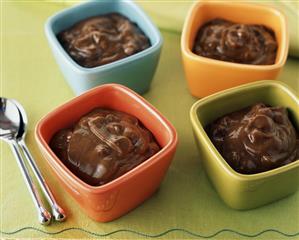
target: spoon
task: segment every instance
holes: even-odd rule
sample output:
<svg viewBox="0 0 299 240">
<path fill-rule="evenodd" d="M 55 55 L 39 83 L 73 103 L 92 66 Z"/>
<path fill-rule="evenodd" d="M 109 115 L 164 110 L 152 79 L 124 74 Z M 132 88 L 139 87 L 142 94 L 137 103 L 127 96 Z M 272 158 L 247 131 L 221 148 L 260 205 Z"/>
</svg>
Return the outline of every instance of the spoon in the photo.
<svg viewBox="0 0 299 240">
<path fill-rule="evenodd" d="M 27 168 L 22 158 L 18 145 L 16 138 L 20 127 L 20 115 L 18 109 L 14 103 L 4 98 L 0 98 L 0 138 L 9 144 L 14 155 L 16 159 L 21 172 L 24 179 L 27 187 L 30 193 L 31 193 L 32 199 L 37 210 L 39 222 L 44 225 L 48 225 L 51 220 L 51 215 L 44 207 L 38 192 L 30 176 Z"/>
<path fill-rule="evenodd" d="M 41 173 L 37 165 L 29 151 L 25 143 L 26 129 L 28 123 L 28 119 L 25 111 L 23 107 L 20 103 L 15 100 L 11 100 L 16 106 L 18 108 L 20 119 L 20 127 L 16 138 L 19 145 L 22 149 L 27 160 L 43 192 L 51 207 L 53 216 L 55 220 L 61 222 L 65 220 L 66 216 L 63 209 L 58 205 L 51 191 Z"/>
</svg>

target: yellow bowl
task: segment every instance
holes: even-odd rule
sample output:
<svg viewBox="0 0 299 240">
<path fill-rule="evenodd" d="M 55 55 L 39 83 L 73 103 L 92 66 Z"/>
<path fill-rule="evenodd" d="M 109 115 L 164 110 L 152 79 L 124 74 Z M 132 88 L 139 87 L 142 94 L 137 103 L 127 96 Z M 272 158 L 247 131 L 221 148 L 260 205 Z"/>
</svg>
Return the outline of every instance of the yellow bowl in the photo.
<svg viewBox="0 0 299 240">
<path fill-rule="evenodd" d="M 217 93 L 196 102 L 192 107 L 190 113 L 191 122 L 199 149 L 200 154 L 200 158 L 208 175 L 219 194 L 226 204 L 235 209 L 251 209 L 274 201 L 282 198 L 294 192 L 298 189 L 299 175 L 299 159 L 291 163 L 272 170 L 256 174 L 248 175 L 238 173 L 230 167 L 228 163 L 224 160 L 211 141 L 204 129 L 207 125 L 223 115 L 236 111 L 259 102 L 274 106 L 282 106 L 287 108 L 290 115 L 290 118 L 298 132 L 299 126 L 299 100 L 295 93 L 285 85 L 278 81 L 259 81 L 259 82 L 247 84 Z"/>
<path fill-rule="evenodd" d="M 181 38 L 181 49 L 184 68 L 187 81 L 191 94 L 196 97 L 204 97 L 216 92 L 243 84 L 263 79 L 275 79 L 278 75 L 286 61 L 288 50 L 288 39 L 286 18 L 281 12 L 273 8 L 265 6 L 241 3 L 213 2 L 207 2 L 199 1 L 192 6 L 185 21 Z M 217 60 L 199 56 L 192 52 L 194 42 L 198 29 L 206 22 L 215 18 L 221 18 L 238 23 L 251 24 L 261 24 L 266 26 L 274 31 L 278 42 L 278 49 L 275 63 L 271 65 L 255 65 L 234 63 Z"/>
</svg>

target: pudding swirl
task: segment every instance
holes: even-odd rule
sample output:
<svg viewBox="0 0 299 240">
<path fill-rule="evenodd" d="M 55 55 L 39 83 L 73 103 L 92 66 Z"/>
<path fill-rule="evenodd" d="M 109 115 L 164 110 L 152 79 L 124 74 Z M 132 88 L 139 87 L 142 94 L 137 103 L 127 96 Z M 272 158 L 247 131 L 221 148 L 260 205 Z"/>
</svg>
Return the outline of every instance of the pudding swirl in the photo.
<svg viewBox="0 0 299 240">
<path fill-rule="evenodd" d="M 135 117 L 121 112 L 105 109 L 97 108 L 83 117 L 75 124 L 73 128 L 61 130 L 55 134 L 50 143 L 51 148 L 73 173 L 87 183 L 95 186 L 102 185 L 122 175 L 135 167 L 153 155 L 161 149 L 150 132 L 150 131 L 144 128 Z"/>
<path fill-rule="evenodd" d="M 238 172 L 248 174 L 253 174 L 273 169 L 290 163 L 299 159 L 299 139 L 295 129 L 288 117 L 287 110 L 282 107 L 269 107 L 260 103 L 248 108 L 232 113 L 220 118 L 211 124 L 208 128 L 208 133 L 212 141 L 225 160 L 228 162 L 230 166 Z"/>
<path fill-rule="evenodd" d="M 237 63 L 260 65 L 269 65 L 275 63 L 277 48 L 277 43 L 274 32 L 270 29 L 262 25 L 239 24 L 221 19 L 214 19 L 203 25 L 198 31 L 193 49 L 193 52 L 201 56 L 209 58 Z"/>
<path fill-rule="evenodd" d="M 149 40 L 138 26 L 127 18 L 117 13 L 111 13 L 103 15 L 89 18 L 78 23 L 66 30 L 58 34 L 58 39 L 64 48 L 69 54 L 79 65 L 89 68 L 103 65 L 127 57 L 150 47 L 150 42 Z"/>
</svg>

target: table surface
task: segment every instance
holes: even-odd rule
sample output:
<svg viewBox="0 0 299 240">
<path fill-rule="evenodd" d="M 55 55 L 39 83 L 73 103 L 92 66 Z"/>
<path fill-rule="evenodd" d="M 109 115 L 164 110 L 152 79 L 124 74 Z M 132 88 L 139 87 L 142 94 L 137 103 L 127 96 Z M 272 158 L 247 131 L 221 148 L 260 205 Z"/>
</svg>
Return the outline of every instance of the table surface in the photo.
<svg viewBox="0 0 299 240">
<path fill-rule="evenodd" d="M 37 147 L 34 137 L 34 129 L 38 120 L 51 110 L 74 96 L 64 79 L 56 64 L 48 46 L 43 29 L 44 21 L 51 15 L 64 6 L 52 3 L 30 1 L 26 3 L 4 2 L 2 6 L 1 37 L 1 96 L 17 99 L 26 109 L 29 119 L 27 143 L 41 170 L 62 206 L 67 210 L 68 218 L 65 223 L 55 223 L 45 227 L 38 224 L 35 212 L 31 199 L 12 154 L 7 144 L 1 142 L 1 155 L 0 164 L 1 178 L 0 201 L 1 207 L 0 238 L 88 238 L 103 237 L 115 239 L 126 238 L 132 239 L 148 237 L 168 239 L 181 238 L 245 239 L 256 237 L 260 239 L 299 239 L 299 192 L 277 202 L 260 208 L 248 211 L 240 211 L 232 210 L 224 204 L 215 191 L 203 170 L 193 138 L 189 116 L 189 109 L 196 100 L 188 92 L 182 67 L 180 52 L 180 34 L 163 31 L 164 45 L 159 65 L 150 90 L 144 97 L 166 116 L 176 127 L 179 137 L 179 143 L 176 155 L 160 188 L 153 196 L 131 212 L 120 218 L 109 223 L 98 223 L 91 220 L 82 212 L 74 200 L 64 191 L 48 168 Z M 299 93 L 299 60 L 289 58 L 285 67 L 278 79 L 285 82 Z"/>
</svg>

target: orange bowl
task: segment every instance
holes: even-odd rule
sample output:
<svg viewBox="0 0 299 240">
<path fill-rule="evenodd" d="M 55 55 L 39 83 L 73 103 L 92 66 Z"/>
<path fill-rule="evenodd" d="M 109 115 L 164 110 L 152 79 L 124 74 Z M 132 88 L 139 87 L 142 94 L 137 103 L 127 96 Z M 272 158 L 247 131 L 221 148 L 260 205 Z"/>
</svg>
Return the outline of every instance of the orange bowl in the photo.
<svg viewBox="0 0 299 240">
<path fill-rule="evenodd" d="M 201 98 L 222 90 L 258 80 L 269 79 L 275 79 L 281 70 L 286 60 L 288 52 L 288 38 L 286 18 L 281 12 L 273 8 L 266 6 L 241 3 L 215 2 L 199 1 L 192 6 L 186 18 L 181 37 L 181 49 L 184 68 L 186 77 L 190 92 L 193 96 Z M 271 65 L 255 65 L 234 63 L 217 60 L 199 56 L 192 52 L 194 41 L 199 28 L 208 21 L 215 18 L 221 18 L 238 23 L 251 24 L 261 24 L 267 26 L 275 32 L 276 39 L 278 43 L 278 49 L 275 63 Z"/>
<path fill-rule="evenodd" d="M 170 164 L 175 152 L 177 143 L 177 135 L 176 131 L 169 121 L 162 116 L 156 109 L 133 91 L 121 85 L 115 84 L 107 84 L 93 89 L 73 99 L 54 110 L 41 119 L 36 128 L 35 134 L 36 140 L 41 151 L 46 160 L 63 187 L 79 204 L 89 217 L 97 221 L 104 222 L 113 220 L 133 209 L 154 193 L 160 184 Z M 162 149 L 150 158 L 130 171 L 116 179 L 102 186 L 91 186 L 84 182 L 71 172 L 54 153 L 49 146 L 49 142 L 54 134 L 60 129 L 68 127 L 76 122 L 84 115 L 97 107 L 102 107 L 122 111 L 137 117 L 143 124 L 148 129 L 152 132 Z"/>
</svg>

